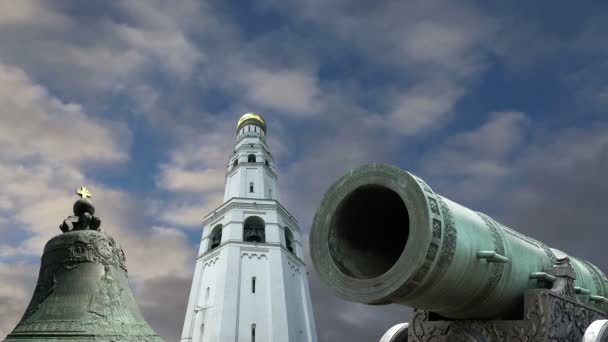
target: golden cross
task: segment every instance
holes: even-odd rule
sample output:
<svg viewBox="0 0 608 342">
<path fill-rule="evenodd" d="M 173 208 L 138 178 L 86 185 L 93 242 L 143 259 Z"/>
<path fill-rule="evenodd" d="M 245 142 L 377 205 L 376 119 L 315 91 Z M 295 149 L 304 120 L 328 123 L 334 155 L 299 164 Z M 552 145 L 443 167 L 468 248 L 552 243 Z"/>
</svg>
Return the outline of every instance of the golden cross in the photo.
<svg viewBox="0 0 608 342">
<path fill-rule="evenodd" d="M 81 198 L 85 199 L 93 197 L 92 196 L 92 195 L 86 187 L 82 186 L 76 190 L 76 194 L 78 194 Z"/>
</svg>

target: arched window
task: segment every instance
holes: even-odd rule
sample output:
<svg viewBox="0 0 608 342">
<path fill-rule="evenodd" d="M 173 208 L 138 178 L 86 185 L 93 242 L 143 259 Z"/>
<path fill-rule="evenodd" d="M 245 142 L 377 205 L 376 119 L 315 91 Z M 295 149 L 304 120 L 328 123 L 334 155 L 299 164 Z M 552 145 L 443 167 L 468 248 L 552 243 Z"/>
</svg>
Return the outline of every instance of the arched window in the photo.
<svg viewBox="0 0 608 342">
<path fill-rule="evenodd" d="M 238 158 L 233 161 L 233 166 L 237 166 L 238 164 Z"/>
<path fill-rule="evenodd" d="M 256 161 L 256 155 L 254 154 L 249 154 L 248 157 L 248 162 L 251 163 L 255 163 Z"/>
<path fill-rule="evenodd" d="M 265 243 L 265 224 L 264 220 L 257 216 L 250 216 L 245 220 L 244 225 L 243 236 L 243 240 L 249 242 L 258 242 Z"/>
<path fill-rule="evenodd" d="M 210 237 L 211 241 L 211 245 L 210 250 L 214 249 L 220 245 L 221 244 L 222 230 L 223 226 L 220 224 L 216 226 L 215 226 L 212 231 Z"/>
<path fill-rule="evenodd" d="M 252 277 L 252 293 L 255 293 L 256 291 L 256 277 Z"/>
<path fill-rule="evenodd" d="M 251 182 L 249 184 L 249 192 L 252 193 L 254 192 L 254 184 L 255 183 Z"/>
<path fill-rule="evenodd" d="M 293 235 L 291 231 L 288 227 L 285 227 L 284 230 L 285 230 L 285 234 L 286 248 L 292 253 L 294 253 L 293 242 Z"/>
<path fill-rule="evenodd" d="M 251 329 L 251 338 L 252 336 L 251 341 L 254 342 L 255 342 L 255 336 L 256 328 L 256 324 L 252 324 Z"/>
<path fill-rule="evenodd" d="M 269 166 L 269 161 L 267 160 L 265 160 L 265 165 L 268 166 Z"/>
</svg>

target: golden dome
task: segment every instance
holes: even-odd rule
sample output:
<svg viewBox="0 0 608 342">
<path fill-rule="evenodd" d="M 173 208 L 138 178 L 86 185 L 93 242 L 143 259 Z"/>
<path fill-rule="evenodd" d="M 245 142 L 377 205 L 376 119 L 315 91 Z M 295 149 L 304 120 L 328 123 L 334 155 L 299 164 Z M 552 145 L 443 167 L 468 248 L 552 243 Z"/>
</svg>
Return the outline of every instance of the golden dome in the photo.
<svg viewBox="0 0 608 342">
<path fill-rule="evenodd" d="M 265 121 L 260 115 L 253 113 L 246 113 L 240 118 L 237 124 L 237 131 L 241 129 L 244 126 L 248 124 L 253 124 L 258 126 L 261 127 L 264 132 L 266 132 L 266 126 Z"/>
</svg>

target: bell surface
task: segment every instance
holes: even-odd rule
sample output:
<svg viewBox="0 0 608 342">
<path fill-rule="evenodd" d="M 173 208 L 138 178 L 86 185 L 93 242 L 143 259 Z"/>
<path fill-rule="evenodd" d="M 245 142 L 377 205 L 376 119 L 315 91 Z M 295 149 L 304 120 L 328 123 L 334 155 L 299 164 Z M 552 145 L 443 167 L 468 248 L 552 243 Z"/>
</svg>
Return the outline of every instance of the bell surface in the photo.
<svg viewBox="0 0 608 342">
<path fill-rule="evenodd" d="M 163 341 L 144 319 L 129 288 L 124 252 L 114 238 L 103 232 L 92 230 L 74 230 L 59 235 L 49 240 L 44 249 L 38 280 L 32 299 L 21 320 L 5 341 L 119 341 Z"/>
</svg>

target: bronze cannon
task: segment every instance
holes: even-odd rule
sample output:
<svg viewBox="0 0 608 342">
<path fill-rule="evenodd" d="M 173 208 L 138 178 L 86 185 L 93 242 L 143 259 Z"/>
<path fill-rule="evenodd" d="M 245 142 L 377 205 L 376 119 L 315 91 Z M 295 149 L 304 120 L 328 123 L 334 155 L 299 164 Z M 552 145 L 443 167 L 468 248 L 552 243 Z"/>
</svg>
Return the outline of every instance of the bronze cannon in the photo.
<svg viewBox="0 0 608 342">
<path fill-rule="evenodd" d="M 415 308 L 408 333 L 412 341 L 456 341 L 465 337 L 472 341 L 580 341 L 585 329 L 592 321 L 605 318 L 608 307 L 608 279 L 598 268 L 586 261 L 568 255 L 505 226 L 485 214 L 471 210 L 435 193 L 423 180 L 399 168 L 383 164 L 370 164 L 351 171 L 336 181 L 325 194 L 315 215 L 310 235 L 311 257 L 320 279 L 340 297 L 349 301 L 370 304 L 395 303 Z M 509 339 L 511 335 L 522 338 Z"/>
</svg>

